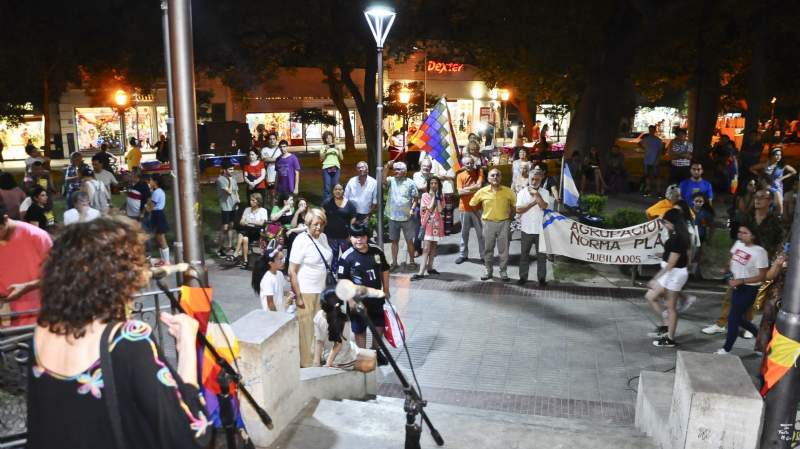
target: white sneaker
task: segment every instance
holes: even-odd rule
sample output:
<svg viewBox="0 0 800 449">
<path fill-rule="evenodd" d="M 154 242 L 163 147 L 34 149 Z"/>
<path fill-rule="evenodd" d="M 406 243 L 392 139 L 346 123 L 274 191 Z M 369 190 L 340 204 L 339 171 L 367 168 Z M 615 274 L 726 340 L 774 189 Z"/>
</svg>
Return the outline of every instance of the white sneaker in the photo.
<svg viewBox="0 0 800 449">
<path fill-rule="evenodd" d="M 724 348 L 721 348 L 714 352 L 714 354 L 721 355 L 730 355 L 730 352 L 725 350 Z"/>
<path fill-rule="evenodd" d="M 697 300 L 697 296 L 693 295 L 688 295 L 687 293 L 686 300 L 680 303 L 678 309 L 678 313 L 683 313 L 691 307 Z"/>
<path fill-rule="evenodd" d="M 750 332 L 746 330 L 741 334 L 742 338 L 747 339 L 752 339 L 756 336 Z"/>
<path fill-rule="evenodd" d="M 702 329 L 701 332 L 708 335 L 712 335 L 727 332 L 727 328 L 724 326 L 719 326 L 715 323 Z"/>
</svg>

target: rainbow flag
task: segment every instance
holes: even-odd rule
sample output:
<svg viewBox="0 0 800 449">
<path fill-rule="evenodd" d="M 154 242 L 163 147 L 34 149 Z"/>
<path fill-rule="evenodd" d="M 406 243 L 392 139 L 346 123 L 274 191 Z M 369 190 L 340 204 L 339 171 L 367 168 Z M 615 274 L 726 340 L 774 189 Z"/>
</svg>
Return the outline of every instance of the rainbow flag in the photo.
<svg viewBox="0 0 800 449">
<path fill-rule="evenodd" d="M 781 379 L 797 361 L 800 354 L 800 343 L 781 334 L 775 326 L 773 333 L 772 338 L 768 346 L 766 362 L 762 366 L 762 374 L 764 378 L 764 384 L 760 392 L 765 397 L 770 389 L 780 381 Z"/>
<path fill-rule="evenodd" d="M 446 171 L 452 169 L 456 170 L 460 168 L 460 155 L 456 142 L 446 98 L 442 96 L 432 110 L 417 132 L 408 141 L 421 151 L 427 152 L 432 159 L 440 163 Z"/>
<path fill-rule="evenodd" d="M 211 300 L 213 292 L 211 288 L 205 289 L 185 286 L 181 286 L 180 303 L 186 313 L 198 320 L 199 324 L 199 332 L 203 333 L 209 343 L 223 359 L 233 366 L 235 358 L 239 357 L 239 343 L 224 312 L 220 306 Z M 218 378 L 221 368 L 216 362 L 208 349 L 203 349 L 198 346 L 198 369 L 200 385 L 206 404 L 208 415 L 216 427 L 221 427 L 220 408 L 217 396 L 221 392 Z M 240 416 L 235 384 L 230 382 L 229 391 L 231 392 L 235 418 L 239 427 L 244 426 Z"/>
</svg>

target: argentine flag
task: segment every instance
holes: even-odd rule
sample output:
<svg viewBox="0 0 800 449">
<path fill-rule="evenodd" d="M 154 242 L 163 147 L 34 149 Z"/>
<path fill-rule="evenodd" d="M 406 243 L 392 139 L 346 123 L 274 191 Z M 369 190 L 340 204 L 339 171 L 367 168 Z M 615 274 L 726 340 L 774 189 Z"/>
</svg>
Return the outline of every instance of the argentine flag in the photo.
<svg viewBox="0 0 800 449">
<path fill-rule="evenodd" d="M 565 205 L 571 207 L 578 207 L 580 195 L 570 171 L 568 164 L 564 163 L 562 187 L 563 191 L 563 200 Z"/>
</svg>

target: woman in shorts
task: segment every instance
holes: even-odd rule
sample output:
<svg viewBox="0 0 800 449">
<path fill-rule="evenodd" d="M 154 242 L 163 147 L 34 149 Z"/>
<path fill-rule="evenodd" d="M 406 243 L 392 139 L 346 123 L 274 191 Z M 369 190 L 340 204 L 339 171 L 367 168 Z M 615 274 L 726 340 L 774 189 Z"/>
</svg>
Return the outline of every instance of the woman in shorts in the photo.
<svg viewBox="0 0 800 449">
<path fill-rule="evenodd" d="M 647 335 L 658 339 L 653 341 L 653 345 L 659 347 L 676 347 L 675 334 L 678 319 L 676 305 L 679 294 L 688 278 L 688 253 L 690 237 L 682 212 L 677 209 L 671 209 L 663 215 L 662 223 L 669 232 L 669 238 L 664 244 L 664 250 L 660 270 L 651 280 L 648 284 L 649 289 L 645 296 L 659 319 L 663 324 Z M 663 309 L 659 301 L 662 296 L 665 298 L 667 314 L 666 318 L 662 317 Z"/>
</svg>

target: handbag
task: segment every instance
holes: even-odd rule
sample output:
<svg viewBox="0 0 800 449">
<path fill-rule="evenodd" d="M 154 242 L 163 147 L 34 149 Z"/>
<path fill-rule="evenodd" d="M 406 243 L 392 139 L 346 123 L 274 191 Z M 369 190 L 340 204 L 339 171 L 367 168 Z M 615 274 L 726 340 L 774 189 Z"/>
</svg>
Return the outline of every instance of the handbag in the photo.
<svg viewBox="0 0 800 449">
<path fill-rule="evenodd" d="M 335 287 L 337 282 L 337 278 L 335 274 L 327 262 L 316 243 L 309 233 L 306 230 L 306 233 L 320 256 L 326 268 L 327 273 L 325 287 L 327 288 L 331 288 Z"/>
<path fill-rule="evenodd" d="M 112 430 L 118 449 L 126 449 L 127 447 L 125 442 L 119 405 L 112 362 L 109 347 L 109 337 L 112 331 L 116 326 L 115 322 L 108 323 L 101 336 L 100 345 L 100 358 L 101 370 L 103 381 L 103 392 Z"/>
</svg>

